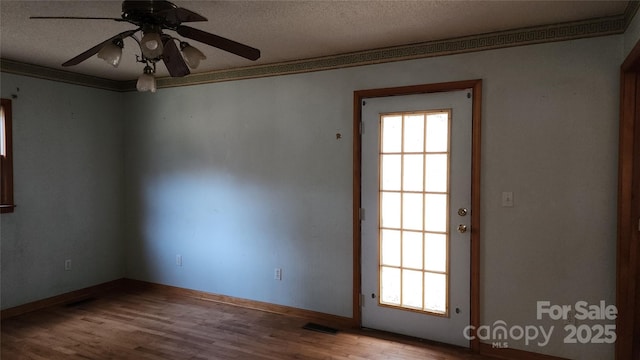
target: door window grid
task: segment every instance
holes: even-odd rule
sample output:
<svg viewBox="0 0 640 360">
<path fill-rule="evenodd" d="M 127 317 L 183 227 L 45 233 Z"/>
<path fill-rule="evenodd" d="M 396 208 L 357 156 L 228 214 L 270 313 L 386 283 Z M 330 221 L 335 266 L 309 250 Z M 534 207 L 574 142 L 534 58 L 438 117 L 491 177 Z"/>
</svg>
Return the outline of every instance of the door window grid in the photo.
<svg viewBox="0 0 640 360">
<path fill-rule="evenodd" d="M 432 111 L 385 114 L 380 116 L 379 195 L 379 287 L 379 304 L 442 316 L 448 316 L 449 234 L 448 204 L 449 194 L 449 139 L 451 110 Z"/>
</svg>

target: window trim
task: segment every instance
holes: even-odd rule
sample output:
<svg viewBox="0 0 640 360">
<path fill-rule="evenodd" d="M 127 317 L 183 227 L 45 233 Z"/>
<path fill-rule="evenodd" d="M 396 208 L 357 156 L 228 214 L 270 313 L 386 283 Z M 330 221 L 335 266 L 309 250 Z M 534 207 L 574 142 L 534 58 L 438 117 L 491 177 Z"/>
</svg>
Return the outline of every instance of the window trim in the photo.
<svg viewBox="0 0 640 360">
<path fill-rule="evenodd" d="M 13 213 L 15 206 L 13 192 L 13 158 L 12 135 L 12 108 L 11 100 L 2 98 L 0 104 L 4 113 L 4 130 L 6 154 L 4 156 L 0 156 L 0 213 Z"/>
</svg>

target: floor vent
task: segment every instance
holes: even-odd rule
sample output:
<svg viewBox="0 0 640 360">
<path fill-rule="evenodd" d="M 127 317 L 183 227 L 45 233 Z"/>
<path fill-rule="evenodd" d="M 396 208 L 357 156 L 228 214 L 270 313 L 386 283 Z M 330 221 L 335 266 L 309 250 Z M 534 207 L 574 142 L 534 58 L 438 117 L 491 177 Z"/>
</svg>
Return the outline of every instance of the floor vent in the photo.
<svg viewBox="0 0 640 360">
<path fill-rule="evenodd" d="M 330 334 L 334 335 L 338 333 L 338 330 L 334 328 L 329 327 L 314 323 L 308 323 L 303 326 L 304 329 L 323 333 Z"/>
</svg>

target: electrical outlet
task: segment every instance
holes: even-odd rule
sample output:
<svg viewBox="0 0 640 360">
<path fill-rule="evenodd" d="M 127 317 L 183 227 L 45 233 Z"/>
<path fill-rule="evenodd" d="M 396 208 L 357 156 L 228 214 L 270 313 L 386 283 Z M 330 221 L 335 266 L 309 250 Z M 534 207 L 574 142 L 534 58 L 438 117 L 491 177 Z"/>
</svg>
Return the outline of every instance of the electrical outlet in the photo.
<svg viewBox="0 0 640 360">
<path fill-rule="evenodd" d="M 282 280 L 282 269 L 280 268 L 275 268 L 274 273 L 274 279 L 277 280 Z"/>
<path fill-rule="evenodd" d="M 72 263 L 71 259 L 66 259 L 64 263 L 64 267 L 65 271 L 70 271 L 72 268 Z"/>
<path fill-rule="evenodd" d="M 182 255 L 177 254 L 176 257 L 176 265 L 178 266 L 182 266 Z"/>
</svg>

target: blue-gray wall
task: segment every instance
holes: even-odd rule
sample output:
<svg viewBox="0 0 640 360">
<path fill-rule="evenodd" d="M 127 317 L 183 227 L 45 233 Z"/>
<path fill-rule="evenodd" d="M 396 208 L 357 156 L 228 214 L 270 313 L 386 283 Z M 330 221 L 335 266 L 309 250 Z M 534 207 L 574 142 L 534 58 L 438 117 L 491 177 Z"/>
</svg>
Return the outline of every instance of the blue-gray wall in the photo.
<svg viewBox="0 0 640 360">
<path fill-rule="evenodd" d="M 1 215 L 0 229 L 1 273 L 1 304 L 3 309 L 119 278 L 124 276 L 123 225 L 123 124 L 121 104 L 122 95 L 117 93 L 2 73 L 1 93 L 3 98 L 11 98 L 12 93 L 18 96 L 12 100 L 13 120 L 14 181 L 15 212 Z M 64 266 L 67 259 L 71 259 L 72 271 L 66 271 Z"/>
<path fill-rule="evenodd" d="M 128 212 L 129 276 L 136 278 L 347 316 L 351 317 L 352 231 L 352 169 L 351 116 L 352 91 L 339 80 L 345 72 L 335 71 L 162 90 L 155 94 L 132 94 L 125 99 L 131 117 L 127 122 L 127 150 Z M 283 268 L 283 281 L 274 281 L 275 267 Z M 183 255 L 183 267 L 175 266 L 176 254 Z M 336 133 L 343 133 L 343 139 L 336 139 Z"/>
</svg>

